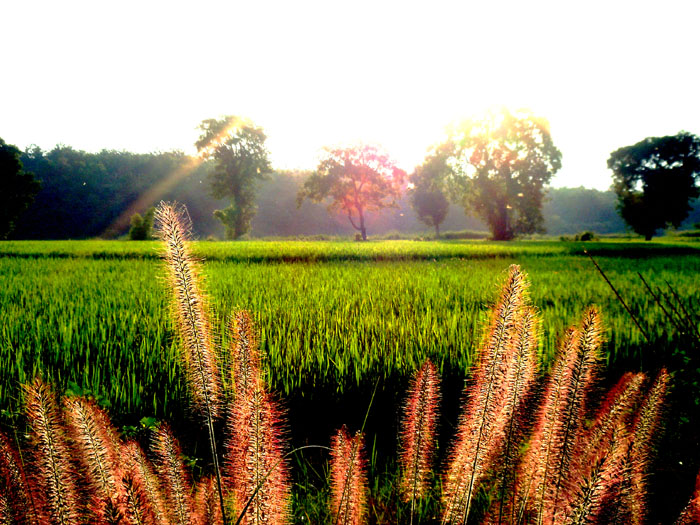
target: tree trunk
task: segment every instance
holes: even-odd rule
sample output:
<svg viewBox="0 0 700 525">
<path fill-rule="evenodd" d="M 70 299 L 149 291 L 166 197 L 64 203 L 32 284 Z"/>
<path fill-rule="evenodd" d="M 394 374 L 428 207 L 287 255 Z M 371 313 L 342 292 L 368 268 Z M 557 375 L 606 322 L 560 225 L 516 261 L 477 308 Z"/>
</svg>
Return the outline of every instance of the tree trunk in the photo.
<svg viewBox="0 0 700 525">
<path fill-rule="evenodd" d="M 649 241 L 651 240 L 653 235 L 648 233 L 646 234 L 645 235 L 645 241 Z"/>
<path fill-rule="evenodd" d="M 506 205 L 504 204 L 498 207 L 497 212 L 493 215 L 489 225 L 491 229 L 493 240 L 512 240 L 512 232 L 510 232 L 508 221 L 508 211 Z"/>
<path fill-rule="evenodd" d="M 363 212 L 362 208 L 358 208 L 360 223 L 360 229 L 362 237 L 362 240 L 365 241 L 367 240 L 366 231 Z"/>
<path fill-rule="evenodd" d="M 439 223 L 436 222 L 435 225 L 435 236 L 436 240 L 440 238 Z"/>
</svg>

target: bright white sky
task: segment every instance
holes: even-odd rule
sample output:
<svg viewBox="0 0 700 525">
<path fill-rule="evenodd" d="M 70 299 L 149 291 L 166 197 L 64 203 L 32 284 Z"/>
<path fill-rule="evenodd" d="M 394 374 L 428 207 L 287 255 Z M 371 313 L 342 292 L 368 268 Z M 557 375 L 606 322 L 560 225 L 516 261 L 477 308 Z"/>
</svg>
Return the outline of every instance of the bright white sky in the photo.
<svg viewBox="0 0 700 525">
<path fill-rule="evenodd" d="M 553 140 L 563 154 L 563 166 L 552 185 L 607 188 L 611 181 L 605 163 L 611 151 L 650 136 L 674 134 L 682 129 L 700 134 L 700 60 L 700 1 L 472 1 L 255 1 L 48 1 L 24 0 L 3 2 L 0 37 L 4 60 L 0 91 L 0 137 L 22 148 L 34 143 L 47 150 L 59 143 L 90 151 L 113 149 L 141 152 L 178 149 L 193 154 L 199 121 L 228 114 L 246 116 L 265 129 L 275 168 L 314 168 L 321 147 L 360 140 L 381 143 L 408 171 L 421 162 L 428 147 L 441 139 L 445 126 L 459 118 L 477 114 L 494 105 L 528 108 L 550 121 Z"/>
</svg>

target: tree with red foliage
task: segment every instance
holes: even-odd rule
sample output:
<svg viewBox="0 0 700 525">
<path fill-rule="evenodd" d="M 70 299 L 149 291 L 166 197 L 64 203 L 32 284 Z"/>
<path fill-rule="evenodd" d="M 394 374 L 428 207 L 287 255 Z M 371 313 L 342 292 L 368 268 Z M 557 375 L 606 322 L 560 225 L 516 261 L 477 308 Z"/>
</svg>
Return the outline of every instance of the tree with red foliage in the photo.
<svg viewBox="0 0 700 525">
<path fill-rule="evenodd" d="M 366 213 L 394 206 L 401 193 L 405 181 L 406 173 L 395 165 L 388 155 L 375 146 L 369 145 L 362 145 L 344 148 L 328 148 L 314 173 L 306 181 L 297 196 L 297 203 L 299 207 L 306 197 L 317 203 L 329 197 L 333 200 L 328 207 L 329 211 L 338 210 L 346 213 L 353 227 L 361 233 L 363 240 L 367 240 L 366 231 Z"/>
</svg>

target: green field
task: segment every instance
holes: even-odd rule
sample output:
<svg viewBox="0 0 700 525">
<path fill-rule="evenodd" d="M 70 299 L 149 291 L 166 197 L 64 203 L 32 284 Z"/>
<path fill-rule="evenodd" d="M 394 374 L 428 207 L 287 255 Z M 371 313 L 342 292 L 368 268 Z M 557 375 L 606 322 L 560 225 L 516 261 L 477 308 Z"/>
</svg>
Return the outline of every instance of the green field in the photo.
<svg viewBox="0 0 700 525">
<path fill-rule="evenodd" d="M 372 378 L 407 374 L 428 356 L 446 372 L 466 372 L 500 280 L 509 264 L 518 263 L 532 278 L 531 295 L 544 320 L 543 357 L 549 358 L 563 329 L 575 322 L 585 306 L 597 303 L 603 310 L 607 328 L 607 352 L 613 362 L 621 360 L 644 369 L 643 337 L 582 250 L 583 244 L 552 242 L 489 243 L 483 242 L 446 243 L 391 241 L 379 243 L 270 242 L 195 243 L 195 253 L 205 259 L 202 270 L 214 320 L 226 348 L 225 322 L 236 308 L 250 309 L 258 325 L 273 388 L 285 394 L 314 385 L 331 386 L 339 391 Z M 18 386 L 40 373 L 62 387 L 73 383 L 104 398 L 118 414 L 171 416 L 183 406 L 183 382 L 175 354 L 168 291 L 157 243 L 67 241 L 59 242 L 8 242 L 0 244 L 0 279 L 4 284 L 0 297 L 0 369 L 0 405 L 13 410 L 18 407 Z M 667 282 L 691 305 L 700 299 L 700 251 L 695 246 L 628 243 L 595 243 L 587 247 L 648 327 L 656 353 L 673 349 L 673 337 L 663 314 L 637 278 L 638 271 L 653 285 L 665 287 Z"/>
<path fill-rule="evenodd" d="M 270 385 L 289 406 L 291 437 L 299 442 L 322 438 L 341 422 L 360 427 L 373 388 L 378 388 L 369 428 L 375 428 L 375 447 L 390 447 L 393 439 L 376 430 L 388 413 L 394 430 L 396 408 L 410 373 L 428 357 L 438 365 L 445 379 L 446 420 L 454 419 L 459 393 L 482 333 L 486 317 L 509 265 L 518 263 L 531 277 L 531 298 L 543 317 L 542 359 L 547 364 L 565 327 L 577 322 L 585 306 L 599 304 L 607 327 L 605 348 L 612 380 L 624 369 L 652 371 L 661 364 L 685 363 L 679 336 L 637 277 L 639 271 L 651 284 L 667 291 L 669 283 L 690 308 L 700 303 L 700 245 L 689 243 L 602 242 L 585 244 L 648 330 L 651 342 L 647 342 L 584 253 L 582 244 L 558 242 L 430 242 L 390 241 L 366 243 L 253 241 L 232 243 L 195 242 L 194 252 L 204 259 L 201 269 L 214 323 L 225 356 L 227 344 L 226 322 L 238 307 L 250 310 L 258 325 Z M 20 385 L 40 374 L 59 388 L 92 392 L 110 411 L 118 425 L 134 425 L 143 415 L 187 422 L 188 395 L 177 355 L 178 342 L 170 312 L 170 296 L 157 243 L 86 241 L 32 242 L 0 242 L 0 405 L 4 427 L 21 411 Z M 333 411 L 316 429 L 305 429 L 321 409 Z"/>
</svg>

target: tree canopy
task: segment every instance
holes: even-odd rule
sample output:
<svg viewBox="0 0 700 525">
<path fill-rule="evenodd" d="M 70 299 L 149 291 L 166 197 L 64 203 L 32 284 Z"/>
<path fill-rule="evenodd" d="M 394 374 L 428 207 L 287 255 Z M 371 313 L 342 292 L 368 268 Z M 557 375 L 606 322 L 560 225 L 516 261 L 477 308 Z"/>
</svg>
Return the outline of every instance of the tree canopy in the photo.
<svg viewBox="0 0 700 525">
<path fill-rule="evenodd" d="M 56 239 L 97 237 L 115 238 L 128 232 L 130 216 L 135 212 L 144 213 L 148 207 L 160 200 L 176 200 L 188 206 L 197 231 L 211 231 L 219 225 L 211 212 L 219 205 L 203 191 L 206 164 L 193 167 L 192 159 L 181 152 L 137 153 L 109 150 L 93 153 L 74 149 L 68 146 L 57 146 L 48 152 L 32 146 L 20 156 L 26 170 L 33 172 L 41 184 L 41 189 L 27 211 L 18 220 L 12 238 Z M 131 207 L 148 194 L 153 197 L 136 208 Z"/>
<path fill-rule="evenodd" d="M 252 218 L 255 214 L 255 199 L 256 183 L 272 171 L 265 143 L 266 137 L 262 129 L 245 119 L 234 116 L 226 116 L 220 119 L 206 119 L 198 126 L 202 133 L 195 144 L 201 156 L 214 160 L 213 168 L 209 175 L 212 196 L 218 199 L 231 198 L 230 206 L 222 210 L 217 210 L 213 213 L 225 226 L 227 239 L 237 239 L 249 231 Z"/>
<path fill-rule="evenodd" d="M 454 175 L 452 182 L 453 192 L 465 207 L 465 211 L 471 209 L 488 224 L 494 240 L 508 240 L 517 235 L 544 231 L 541 210 L 545 187 L 561 166 L 561 152 L 554 146 L 547 121 L 525 112 L 512 113 L 505 109 L 491 113 L 486 119 L 466 121 L 452 132 L 452 139 L 455 145 Z"/>
<path fill-rule="evenodd" d="M 691 209 L 690 202 L 699 196 L 697 179 L 700 174 L 700 137 L 683 131 L 673 136 L 649 137 L 633 145 L 620 148 L 612 152 L 607 164 L 613 172 L 613 187 L 618 197 L 618 210 L 622 217 L 635 232 L 650 240 L 657 231 L 670 225 L 677 228 L 686 218 Z"/>
<path fill-rule="evenodd" d="M 26 171 L 20 159 L 21 151 L 12 145 L 6 144 L 4 140 L 0 137 L 0 239 L 5 239 L 15 226 L 15 221 L 29 206 L 33 201 L 40 188 L 40 184 L 35 179 L 33 173 Z"/>
<path fill-rule="evenodd" d="M 362 145 L 346 148 L 330 148 L 326 150 L 315 172 L 306 180 L 297 197 L 298 207 L 306 197 L 316 203 L 330 197 L 329 211 L 339 210 L 346 214 L 353 227 L 360 232 L 362 239 L 366 241 L 366 212 L 375 211 L 394 206 L 402 191 L 406 175 L 385 152 L 372 145 Z"/>
</svg>

